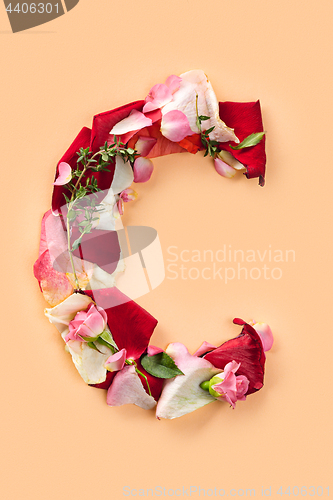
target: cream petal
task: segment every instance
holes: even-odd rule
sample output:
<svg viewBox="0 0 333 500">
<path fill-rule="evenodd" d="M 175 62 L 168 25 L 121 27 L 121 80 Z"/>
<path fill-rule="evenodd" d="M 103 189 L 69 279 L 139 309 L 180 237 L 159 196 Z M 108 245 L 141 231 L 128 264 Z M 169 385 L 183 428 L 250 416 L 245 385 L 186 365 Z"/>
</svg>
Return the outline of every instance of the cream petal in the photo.
<svg viewBox="0 0 333 500">
<path fill-rule="evenodd" d="M 132 184 L 134 177 L 133 171 L 131 166 L 129 162 L 124 162 L 123 159 L 118 156 L 116 158 L 116 165 L 113 179 L 111 184 L 111 188 L 114 194 L 118 194 L 127 188 Z"/>
<path fill-rule="evenodd" d="M 200 387 L 201 383 L 208 380 L 221 371 L 213 366 L 211 363 L 204 359 L 190 354 L 185 346 L 180 343 L 171 343 L 166 350 L 166 351 L 174 360 L 178 367 L 184 374 L 166 381 L 160 398 L 157 405 L 156 414 L 157 418 L 163 418 L 172 419 L 182 416 L 208 404 L 216 400 L 214 397 Z"/>
<path fill-rule="evenodd" d="M 245 166 L 233 157 L 231 153 L 227 151 L 221 150 L 218 154 L 218 155 L 221 159 L 223 161 L 232 167 L 237 170 L 245 170 L 246 168 Z"/>
<path fill-rule="evenodd" d="M 198 133 L 198 129 L 196 123 L 197 118 L 196 113 L 196 95 L 198 95 L 198 111 L 199 115 L 209 116 L 211 119 L 202 122 L 202 129 L 206 130 L 214 126 L 214 130 L 209 135 L 210 139 L 220 142 L 232 141 L 239 142 L 233 130 L 226 125 L 220 118 L 219 113 L 219 104 L 210 82 L 205 74 L 202 70 L 192 70 L 179 76 L 183 79 L 180 83 L 180 88 L 173 95 L 173 100 L 162 108 L 162 115 L 168 112 L 177 109 L 183 112 L 187 116 L 191 128 L 193 132 Z"/>
<path fill-rule="evenodd" d="M 72 356 L 73 361 L 77 369 L 84 381 L 88 384 L 95 384 L 103 382 L 106 378 L 106 371 L 104 364 L 107 358 L 111 355 L 111 351 L 106 347 L 101 345 L 99 349 L 101 353 L 91 348 L 84 342 L 80 342 L 75 341 L 72 346 L 71 341 L 66 345 L 66 349 Z M 78 294 L 73 294 L 55 307 L 45 309 L 45 313 L 51 323 L 55 325 L 64 340 L 69 331 L 68 325 L 74 318 L 78 312 L 87 308 L 92 301 L 92 299 L 86 295 Z"/>
</svg>

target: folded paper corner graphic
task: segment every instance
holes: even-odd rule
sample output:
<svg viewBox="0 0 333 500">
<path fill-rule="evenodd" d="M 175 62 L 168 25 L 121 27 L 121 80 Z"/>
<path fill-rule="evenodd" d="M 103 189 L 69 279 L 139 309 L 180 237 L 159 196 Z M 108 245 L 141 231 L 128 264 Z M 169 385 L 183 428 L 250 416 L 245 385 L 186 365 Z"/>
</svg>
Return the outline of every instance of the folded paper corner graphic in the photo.
<svg viewBox="0 0 333 500">
<path fill-rule="evenodd" d="M 66 7 L 67 11 L 68 11 L 74 8 L 79 2 L 79 0 L 64 0 L 65 2 Z"/>
<path fill-rule="evenodd" d="M 15 33 L 29 29 L 49 22 L 63 15 L 75 7 L 79 2 L 79 0 L 66 0 L 50 1 L 48 0 L 40 2 L 36 1 L 29 1 L 23 2 L 4 0 L 5 7 L 13 33 Z"/>
</svg>

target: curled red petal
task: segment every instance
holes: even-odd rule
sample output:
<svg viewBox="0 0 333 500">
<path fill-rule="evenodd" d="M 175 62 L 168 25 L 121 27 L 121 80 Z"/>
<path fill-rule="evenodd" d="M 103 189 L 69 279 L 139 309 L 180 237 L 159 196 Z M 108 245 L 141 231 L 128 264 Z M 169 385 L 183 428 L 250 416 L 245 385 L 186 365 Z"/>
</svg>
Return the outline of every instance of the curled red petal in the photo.
<svg viewBox="0 0 333 500">
<path fill-rule="evenodd" d="M 233 321 L 239 325 L 244 325 L 241 334 L 235 338 L 225 342 L 219 347 L 205 355 L 204 358 L 211 362 L 216 367 L 223 370 L 226 364 L 232 361 L 235 361 L 241 365 L 236 375 L 243 375 L 247 377 L 249 381 L 248 395 L 260 389 L 263 385 L 264 376 L 265 356 L 262 343 L 259 336 L 253 327 L 239 319 Z"/>
<path fill-rule="evenodd" d="M 225 102 L 220 102 L 219 107 L 220 117 L 229 127 L 233 128 L 236 135 L 241 142 L 252 133 L 263 132 L 263 126 L 259 99 L 259 101 L 247 103 Z M 265 135 L 262 140 L 255 146 L 238 150 L 233 150 L 230 145 L 236 145 L 231 142 L 219 143 L 221 149 L 228 151 L 240 162 L 245 166 L 247 170 L 246 174 L 247 178 L 252 178 L 259 177 L 259 184 L 264 185 L 266 159 L 265 148 Z"/>
<path fill-rule="evenodd" d="M 140 306 L 114 287 L 113 288 L 94 290 L 87 290 L 86 294 L 93 298 L 96 303 L 105 310 L 108 318 L 108 325 L 115 341 L 119 349 L 125 348 L 127 352 L 127 358 L 132 358 L 136 360 L 141 356 L 148 346 L 150 338 L 157 324 L 157 320 Z"/>
</svg>

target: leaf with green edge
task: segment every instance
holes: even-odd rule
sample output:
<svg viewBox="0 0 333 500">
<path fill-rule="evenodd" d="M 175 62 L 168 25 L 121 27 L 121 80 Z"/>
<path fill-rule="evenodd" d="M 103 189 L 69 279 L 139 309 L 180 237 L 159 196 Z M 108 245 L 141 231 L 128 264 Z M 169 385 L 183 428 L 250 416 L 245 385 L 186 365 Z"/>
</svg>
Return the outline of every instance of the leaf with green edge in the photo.
<svg viewBox="0 0 333 500">
<path fill-rule="evenodd" d="M 88 347 L 92 348 L 93 349 L 98 351 L 98 350 L 94 343 L 92 342 L 87 342 Z"/>
<path fill-rule="evenodd" d="M 177 366 L 174 361 L 169 355 L 163 352 L 151 356 L 145 355 L 141 358 L 141 363 L 143 367 L 147 372 L 155 377 L 165 379 L 169 379 L 179 375 L 185 375 Z"/>
<path fill-rule="evenodd" d="M 210 119 L 210 118 L 209 116 L 201 115 L 197 118 L 201 121 L 205 121 Z"/>
<path fill-rule="evenodd" d="M 105 330 L 100 336 L 99 338 L 106 342 L 106 343 L 111 345 L 112 346 L 117 350 L 119 350 L 119 349 L 112 336 L 111 333 Z"/>
<path fill-rule="evenodd" d="M 241 143 L 236 146 L 229 145 L 231 149 L 237 150 L 257 145 L 262 139 L 265 134 L 265 132 L 257 132 L 259 133 L 254 133 L 245 138 Z"/>
</svg>

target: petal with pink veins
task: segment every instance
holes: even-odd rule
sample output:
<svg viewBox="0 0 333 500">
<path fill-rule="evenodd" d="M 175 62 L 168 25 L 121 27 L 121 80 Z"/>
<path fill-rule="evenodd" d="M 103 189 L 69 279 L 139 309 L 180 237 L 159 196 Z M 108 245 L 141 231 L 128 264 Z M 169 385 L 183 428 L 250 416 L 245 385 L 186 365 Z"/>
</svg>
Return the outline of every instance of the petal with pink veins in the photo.
<svg viewBox="0 0 333 500">
<path fill-rule="evenodd" d="M 178 142 L 182 140 L 186 137 L 193 134 L 193 133 L 190 127 L 189 122 L 185 114 L 181 111 L 177 110 L 173 110 L 163 115 L 161 125 L 161 131 L 162 135 L 168 139 L 173 142 Z"/>
<path fill-rule="evenodd" d="M 104 365 L 104 366 L 108 371 L 113 372 L 122 370 L 124 366 L 127 354 L 126 349 L 122 349 L 118 352 L 117 352 L 109 357 L 106 361 Z"/>
<path fill-rule="evenodd" d="M 134 182 L 139 183 L 147 182 L 150 178 L 153 172 L 154 168 L 154 166 L 151 160 L 147 158 L 141 157 L 137 157 L 134 163 Z"/>
<path fill-rule="evenodd" d="M 141 112 L 137 110 L 133 109 L 129 115 L 129 116 L 119 122 L 111 129 L 110 134 L 117 135 L 117 136 L 122 135 L 135 130 L 139 130 L 145 127 L 152 125 L 152 119 L 148 118 Z"/>
<path fill-rule="evenodd" d="M 184 374 L 176 377 L 172 379 L 166 380 L 162 393 L 157 405 L 156 414 L 157 418 L 163 418 L 172 419 L 182 416 L 208 404 L 217 400 L 199 386 L 201 383 L 211 379 L 214 375 L 219 374 L 221 370 L 214 367 L 211 363 L 204 359 L 190 354 L 185 346 L 180 343 L 171 343 L 166 350 L 166 353 L 173 358 L 177 366 Z"/>
<path fill-rule="evenodd" d="M 259 336 L 261 340 L 263 345 L 264 351 L 268 351 L 272 348 L 274 341 L 273 334 L 271 329 L 268 324 L 259 322 L 255 323 L 250 322 L 251 326 L 255 329 Z"/>
<path fill-rule="evenodd" d="M 153 148 L 157 141 L 157 139 L 153 137 L 144 136 L 140 136 L 137 141 L 135 145 L 135 150 L 143 157 L 147 157 L 150 152 L 152 148 Z"/>
<path fill-rule="evenodd" d="M 204 341 L 199 348 L 193 355 L 196 356 L 200 356 L 204 354 L 206 354 L 213 349 L 216 349 L 216 346 L 213 345 L 205 341 Z"/>
<path fill-rule="evenodd" d="M 66 184 L 70 182 L 72 178 L 72 171 L 71 167 L 68 163 L 64 162 L 61 162 L 58 167 L 58 176 L 54 183 L 52 184 L 59 186 L 65 185 Z"/>
<path fill-rule="evenodd" d="M 219 175 L 224 176 L 222 177 L 230 178 L 234 177 L 237 172 L 235 169 L 220 159 L 221 158 L 216 157 L 214 160 L 214 165 L 215 169 Z"/>
<path fill-rule="evenodd" d="M 110 406 L 120 406 L 126 404 L 134 404 L 144 409 L 152 409 L 156 404 L 155 399 L 146 392 L 142 384 L 139 376 L 136 372 L 134 366 L 126 366 L 116 375 L 107 393 L 107 404 Z"/>
<path fill-rule="evenodd" d="M 50 252 L 47 250 L 43 252 L 34 265 L 34 274 L 39 283 L 45 299 L 51 306 L 55 306 L 63 301 L 73 293 L 73 287 L 65 274 L 57 271 L 53 268 L 50 256 Z"/>
<path fill-rule="evenodd" d="M 143 113 L 149 112 L 162 107 L 168 103 L 172 100 L 172 93 L 168 86 L 164 84 L 155 84 L 150 90 L 148 95 L 145 100 L 145 104 L 143 107 Z"/>
<path fill-rule="evenodd" d="M 133 201 L 138 198 L 138 193 L 132 189 L 131 188 L 127 188 L 120 193 L 120 198 L 126 203 L 132 201 Z"/>
</svg>

